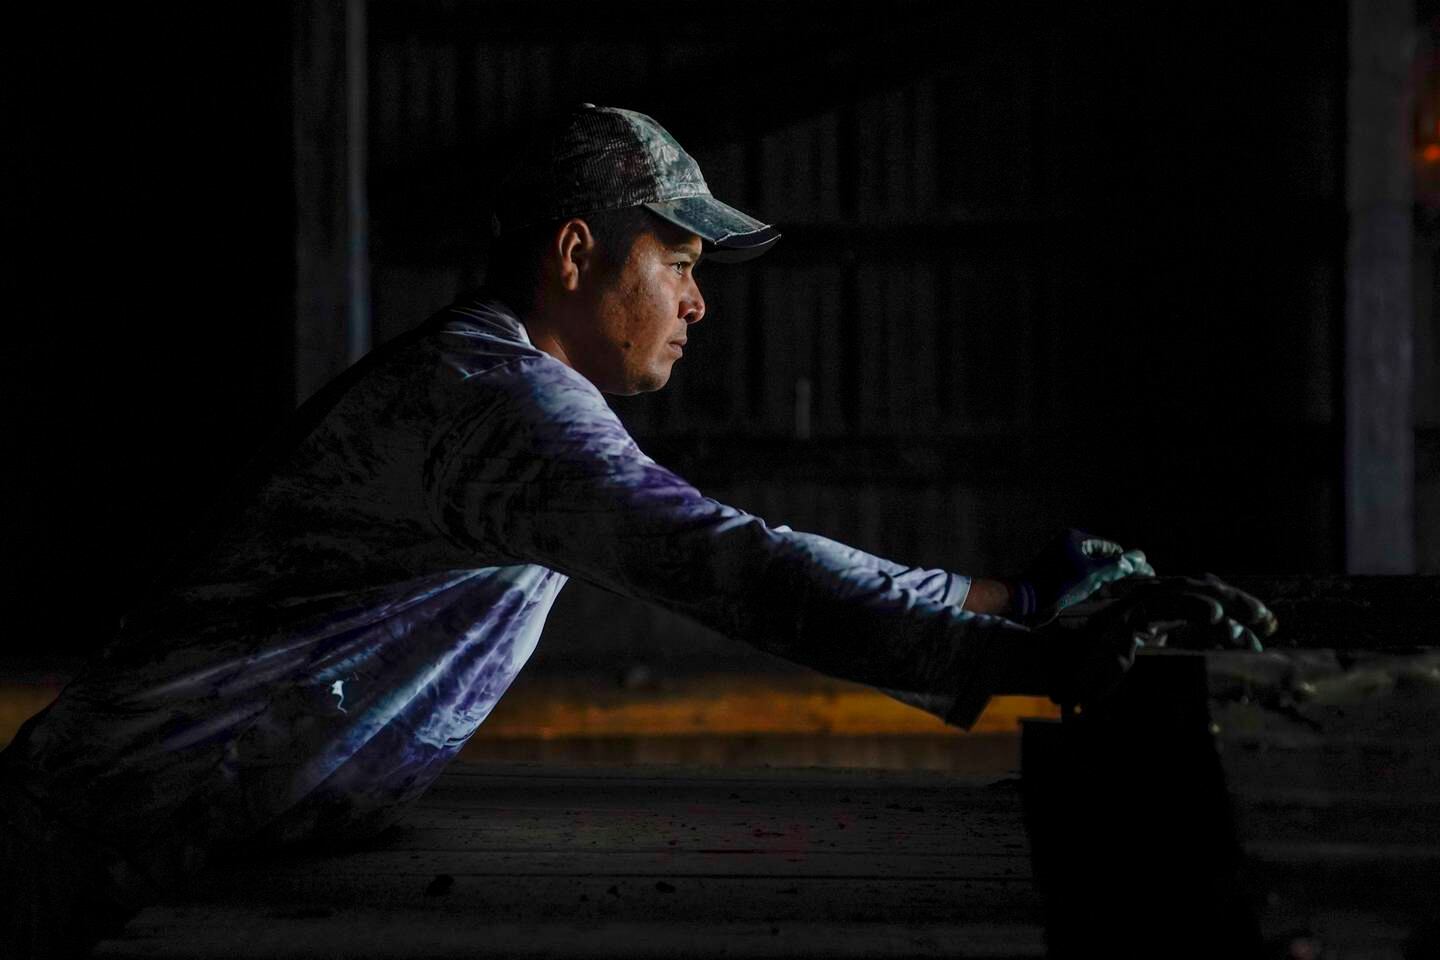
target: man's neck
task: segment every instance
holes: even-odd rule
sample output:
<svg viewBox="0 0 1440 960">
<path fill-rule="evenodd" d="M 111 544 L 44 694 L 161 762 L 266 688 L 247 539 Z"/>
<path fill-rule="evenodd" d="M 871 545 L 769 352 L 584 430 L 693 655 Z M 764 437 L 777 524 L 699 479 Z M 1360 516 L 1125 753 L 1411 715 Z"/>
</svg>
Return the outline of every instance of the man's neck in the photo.
<svg viewBox="0 0 1440 960">
<path fill-rule="evenodd" d="M 516 312 L 526 330 L 532 345 L 573 370 L 574 365 L 569 358 L 563 342 L 557 333 L 559 326 L 552 315 L 542 305 L 523 313 Z"/>
<path fill-rule="evenodd" d="M 526 326 L 529 332 L 532 345 L 544 352 L 568 367 L 574 368 L 567 355 L 561 342 L 548 331 L 538 332 L 532 329 L 527 322 Z"/>
</svg>

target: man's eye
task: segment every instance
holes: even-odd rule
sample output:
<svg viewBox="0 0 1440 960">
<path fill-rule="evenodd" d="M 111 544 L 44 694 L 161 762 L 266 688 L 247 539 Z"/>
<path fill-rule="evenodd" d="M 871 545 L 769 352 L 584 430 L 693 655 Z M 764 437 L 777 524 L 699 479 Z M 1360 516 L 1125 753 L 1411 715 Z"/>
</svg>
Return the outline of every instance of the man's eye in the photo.
<svg viewBox="0 0 1440 960">
<path fill-rule="evenodd" d="M 680 261 L 673 264 L 673 265 L 678 273 L 684 274 L 691 264 L 687 261 Z"/>
</svg>

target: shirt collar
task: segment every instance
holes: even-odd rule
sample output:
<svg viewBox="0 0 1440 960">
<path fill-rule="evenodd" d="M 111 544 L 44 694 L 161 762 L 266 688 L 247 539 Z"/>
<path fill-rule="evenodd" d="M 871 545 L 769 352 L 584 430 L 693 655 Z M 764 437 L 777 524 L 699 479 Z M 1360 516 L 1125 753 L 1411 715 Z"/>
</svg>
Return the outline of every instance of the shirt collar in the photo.
<svg viewBox="0 0 1440 960">
<path fill-rule="evenodd" d="M 451 311 L 493 327 L 499 327 L 527 345 L 533 347 L 528 331 L 516 311 L 489 291 L 482 288 L 473 295 L 452 305 Z"/>
</svg>

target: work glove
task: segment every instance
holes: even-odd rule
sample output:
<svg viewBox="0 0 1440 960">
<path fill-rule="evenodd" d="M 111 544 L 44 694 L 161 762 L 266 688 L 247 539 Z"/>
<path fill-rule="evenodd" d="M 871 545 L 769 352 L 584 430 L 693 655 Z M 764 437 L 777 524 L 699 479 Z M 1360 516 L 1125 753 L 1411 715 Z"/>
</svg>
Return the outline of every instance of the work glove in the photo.
<svg viewBox="0 0 1440 960">
<path fill-rule="evenodd" d="M 1127 551 L 1118 544 L 1074 529 L 1067 529 L 1048 544 L 1021 575 L 1008 581 L 1011 588 L 1013 613 L 1010 618 L 1035 627 L 1050 622 L 1061 611 L 1086 599 L 1106 584 L 1131 576 L 1155 577 L 1155 572 L 1140 549 Z"/>
<path fill-rule="evenodd" d="M 1086 706 L 1112 693 L 1130 668 L 1139 648 L 1164 646 L 1192 649 L 1229 649 L 1261 651 L 1261 638 L 1274 635 L 1279 622 L 1260 600 L 1208 574 L 1201 577 L 1137 577 L 1110 588 L 1116 597 L 1091 615 L 1041 628 L 1051 665 L 1049 697 L 1058 704 Z"/>
</svg>

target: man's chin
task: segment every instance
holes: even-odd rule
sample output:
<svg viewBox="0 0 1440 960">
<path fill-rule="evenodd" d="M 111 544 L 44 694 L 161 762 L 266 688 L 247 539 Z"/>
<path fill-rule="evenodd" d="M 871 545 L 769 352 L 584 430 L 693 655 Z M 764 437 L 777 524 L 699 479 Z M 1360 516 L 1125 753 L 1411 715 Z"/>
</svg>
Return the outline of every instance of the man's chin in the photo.
<svg viewBox="0 0 1440 960">
<path fill-rule="evenodd" d="M 652 378 L 646 380 L 633 391 L 636 394 L 642 393 L 655 392 L 666 386 L 670 377 L 668 373 Z"/>
<path fill-rule="evenodd" d="M 667 384 L 670 377 L 670 369 L 661 370 L 637 376 L 622 384 L 617 384 L 610 388 L 602 388 L 602 392 L 616 396 L 631 396 L 660 390 Z"/>
</svg>

